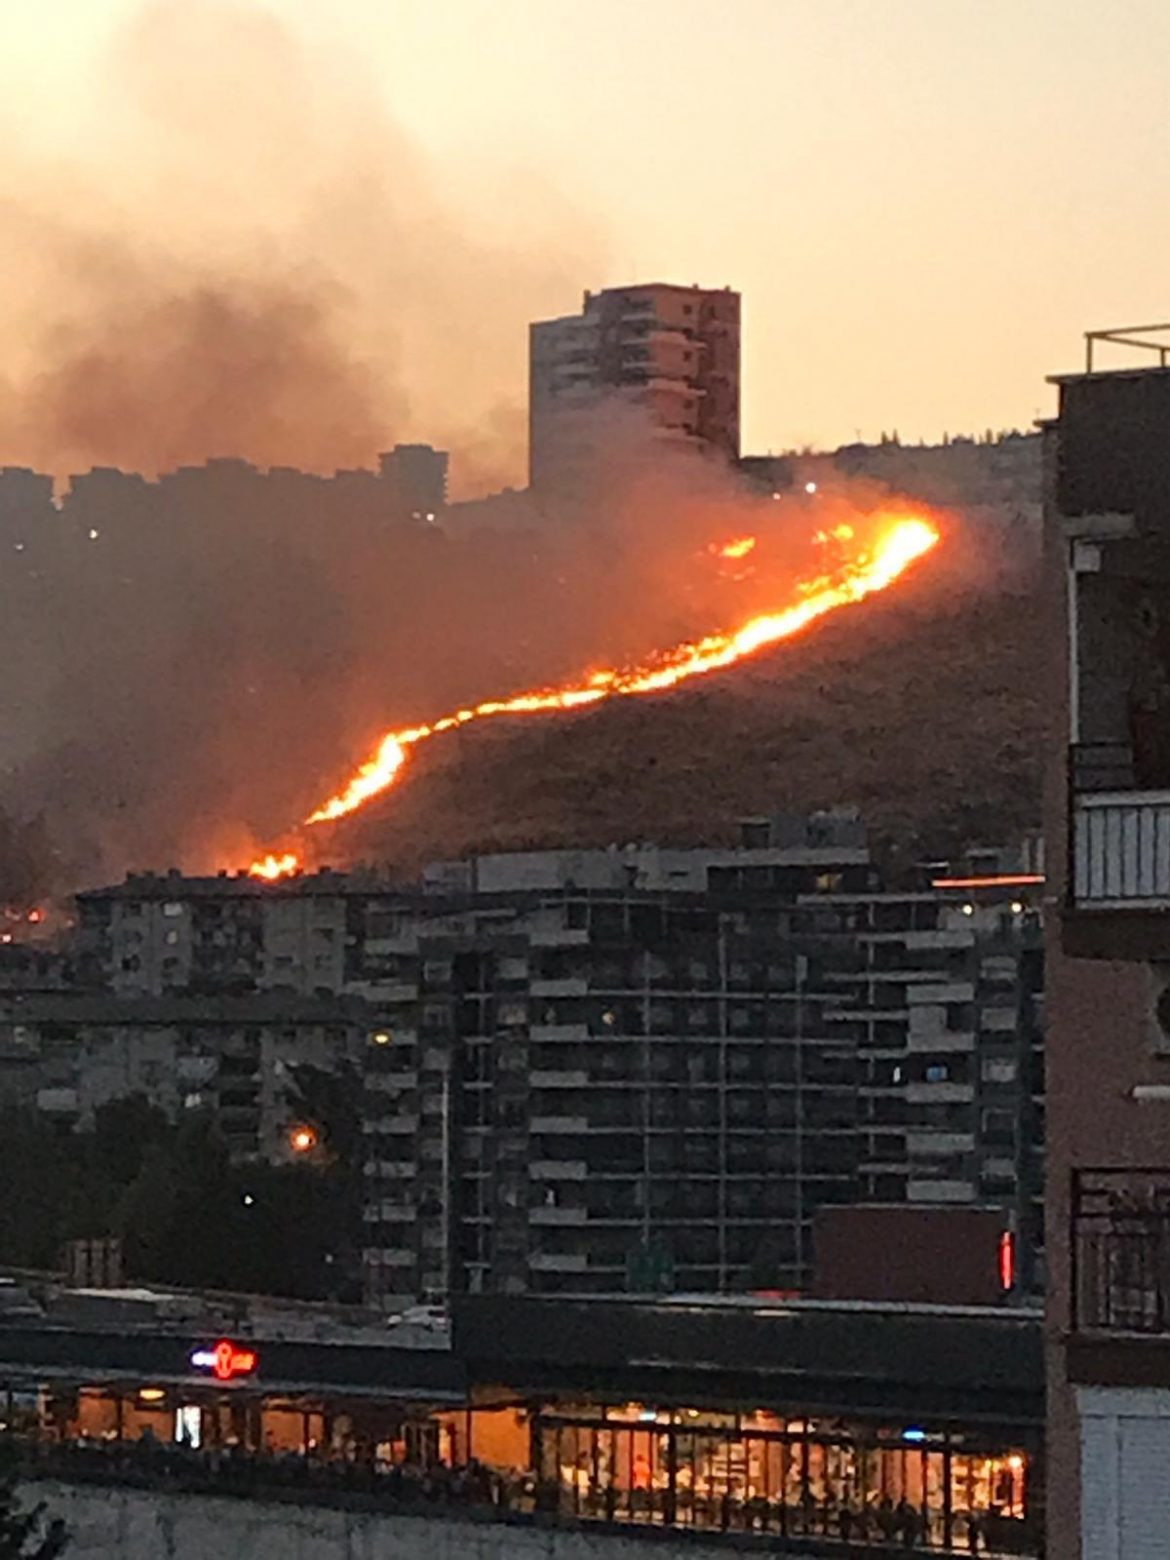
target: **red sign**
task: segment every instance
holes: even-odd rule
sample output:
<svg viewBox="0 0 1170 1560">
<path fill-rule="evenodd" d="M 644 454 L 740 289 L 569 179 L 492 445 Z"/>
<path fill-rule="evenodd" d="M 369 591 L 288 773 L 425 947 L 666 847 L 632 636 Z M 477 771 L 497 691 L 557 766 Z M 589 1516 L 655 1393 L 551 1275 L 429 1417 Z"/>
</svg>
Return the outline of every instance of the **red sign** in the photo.
<svg viewBox="0 0 1170 1560">
<path fill-rule="evenodd" d="M 218 1380 L 227 1381 L 237 1376 L 250 1374 L 256 1369 L 257 1355 L 255 1351 L 241 1348 L 227 1340 L 221 1340 L 211 1349 L 198 1349 L 190 1355 L 190 1363 L 194 1368 L 212 1371 Z"/>
<path fill-rule="evenodd" d="M 1016 1247 L 1014 1234 L 1010 1231 L 1004 1231 L 1000 1237 L 998 1252 L 998 1263 L 1000 1284 L 1003 1291 L 1008 1292 L 1014 1287 L 1016 1275 Z"/>
</svg>

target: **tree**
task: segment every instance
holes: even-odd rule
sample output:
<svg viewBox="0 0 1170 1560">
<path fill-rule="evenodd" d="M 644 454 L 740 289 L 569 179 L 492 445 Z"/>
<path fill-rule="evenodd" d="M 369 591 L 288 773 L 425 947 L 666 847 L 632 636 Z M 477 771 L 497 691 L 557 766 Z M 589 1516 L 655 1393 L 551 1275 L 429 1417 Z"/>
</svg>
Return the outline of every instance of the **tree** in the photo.
<svg viewBox="0 0 1170 1560">
<path fill-rule="evenodd" d="M 201 1112 L 184 1119 L 164 1141 L 156 1144 L 146 1152 L 138 1175 L 124 1194 L 119 1221 L 130 1274 L 144 1281 L 214 1288 L 238 1288 L 238 1254 L 244 1224 L 227 1145 L 210 1117 Z"/>
<path fill-rule="evenodd" d="M 26 1509 L 18 1499 L 17 1488 L 20 1472 L 18 1456 L 14 1448 L 0 1444 L 0 1560 L 52 1560 L 63 1553 L 69 1541 L 69 1536 L 63 1519 L 48 1515 L 46 1502 L 40 1502 Z"/>
<path fill-rule="evenodd" d="M 95 1111 L 92 1135 L 92 1151 L 95 1170 L 119 1189 L 127 1188 L 139 1176 L 146 1156 L 152 1149 L 167 1142 L 175 1132 L 165 1112 L 141 1093 L 109 1100 Z"/>
<path fill-rule="evenodd" d="M 0 1111 L 0 1183 L 5 1193 L 0 1199 L 0 1262 L 13 1266 L 55 1268 L 64 1241 L 70 1232 L 67 1226 L 79 1183 L 84 1179 L 79 1170 L 78 1158 L 65 1133 L 43 1116 L 28 1108 L 10 1107 Z"/>
</svg>

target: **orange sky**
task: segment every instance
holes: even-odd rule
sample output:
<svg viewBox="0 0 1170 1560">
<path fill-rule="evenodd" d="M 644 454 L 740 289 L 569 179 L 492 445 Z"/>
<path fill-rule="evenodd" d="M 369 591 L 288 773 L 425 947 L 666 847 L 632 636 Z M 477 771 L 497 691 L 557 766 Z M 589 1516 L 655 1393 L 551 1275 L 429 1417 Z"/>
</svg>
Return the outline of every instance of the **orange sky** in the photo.
<svg viewBox="0 0 1170 1560">
<path fill-rule="evenodd" d="M 417 144 L 447 170 L 444 199 L 521 251 L 531 233 L 547 235 L 548 207 L 570 211 L 580 269 L 564 255 L 530 308 L 522 266 L 508 310 L 520 328 L 530 313 L 576 308 L 581 288 L 644 279 L 730 283 L 744 291 L 745 450 L 834 443 L 896 427 L 904 438 L 1025 424 L 1051 405 L 1043 375 L 1076 366 L 1082 329 L 1168 317 L 1170 117 L 1165 110 L 1163 71 L 1170 49 L 1170 4 L 1157 0 L 812 0 L 284 0 L 272 8 L 307 40 L 312 59 L 341 91 L 373 92 Z M 66 160 L 84 156 L 89 96 L 103 50 L 137 6 L 129 0 L 0 0 L 0 133 Z M 476 370 L 507 400 L 523 395 L 523 339 L 505 352 L 490 338 Z"/>
</svg>

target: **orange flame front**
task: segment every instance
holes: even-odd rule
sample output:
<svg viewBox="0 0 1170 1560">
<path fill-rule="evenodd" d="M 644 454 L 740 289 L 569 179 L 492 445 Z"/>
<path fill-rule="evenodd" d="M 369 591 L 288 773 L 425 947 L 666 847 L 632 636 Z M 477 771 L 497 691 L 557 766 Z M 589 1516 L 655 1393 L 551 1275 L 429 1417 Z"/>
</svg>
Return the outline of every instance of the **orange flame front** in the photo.
<svg viewBox="0 0 1170 1560">
<path fill-rule="evenodd" d="M 861 550 L 834 575 L 821 576 L 796 586 L 798 601 L 780 612 L 754 617 L 737 630 L 713 634 L 695 642 L 681 644 L 640 666 L 596 671 L 578 685 L 529 691 L 459 709 L 432 722 L 387 733 L 369 758 L 337 793 L 323 802 L 304 821 L 309 826 L 342 819 L 394 784 L 412 747 L 438 735 L 492 717 L 572 710 L 617 697 L 660 692 L 694 677 L 722 669 L 792 635 L 839 607 L 850 605 L 888 587 L 939 541 L 939 531 L 921 518 L 894 518 L 882 531 L 873 548 Z M 249 871 L 271 881 L 299 870 L 297 853 L 287 851 L 255 861 Z M 754 547 L 756 538 L 739 538 L 720 549 L 721 556 L 742 557 Z M 853 540 L 853 528 L 842 526 L 816 537 L 817 542 Z"/>
<path fill-rule="evenodd" d="M 249 869 L 251 875 L 273 881 L 297 871 L 300 862 L 295 853 L 286 852 L 278 856 L 273 852 L 253 862 Z"/>
</svg>

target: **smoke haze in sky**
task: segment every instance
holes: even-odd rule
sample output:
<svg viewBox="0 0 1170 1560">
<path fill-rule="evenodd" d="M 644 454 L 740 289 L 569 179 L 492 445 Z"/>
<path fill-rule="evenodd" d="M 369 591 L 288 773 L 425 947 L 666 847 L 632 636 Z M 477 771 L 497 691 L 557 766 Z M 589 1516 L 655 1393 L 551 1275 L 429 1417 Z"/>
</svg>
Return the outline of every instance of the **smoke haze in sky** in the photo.
<svg viewBox="0 0 1170 1560">
<path fill-rule="evenodd" d="M 158 0 L 133 13 L 95 64 L 92 89 L 72 154 L 37 146 L 35 121 L 23 115 L 0 169 L 0 235 L 7 261 L 0 317 L 6 348 L 0 372 L 0 463 L 33 465 L 61 476 L 97 464 L 154 472 L 224 454 L 321 471 L 367 463 L 395 442 L 419 439 L 453 448 L 456 490 L 481 491 L 522 475 L 526 321 L 568 306 L 601 254 L 599 228 L 560 198 L 536 167 L 501 169 L 498 185 L 472 186 L 459 169 L 424 153 L 391 119 L 356 59 L 310 47 L 270 9 L 238 0 Z"/>
<path fill-rule="evenodd" d="M 0 239 L 6 254 L 6 287 L 0 294 L 0 460 L 65 476 L 98 465 L 157 475 L 221 455 L 320 472 L 367 463 L 396 441 L 420 439 L 453 448 L 457 486 L 481 491 L 522 473 L 526 321 L 577 306 L 579 285 L 603 271 L 604 233 L 562 197 L 537 164 L 487 177 L 425 153 L 393 122 L 352 58 L 312 48 L 270 9 L 233 0 L 166 0 L 134 10 L 97 64 L 71 147 L 10 136 L 0 175 Z M 224 466 L 147 485 L 101 475 L 79 482 L 61 509 L 30 499 L 0 513 L 0 802 L 22 826 L 44 813 L 58 857 L 57 886 L 172 862 L 198 869 L 241 861 L 331 793 L 386 729 L 471 702 L 625 662 L 787 602 L 794 572 L 807 563 L 809 520 L 787 504 L 750 499 L 727 477 L 651 466 L 637 458 L 640 430 L 629 428 L 631 456 L 598 472 L 587 525 L 540 514 L 538 530 L 446 535 L 387 524 L 332 486 Z M 709 544 L 762 528 L 769 543 L 742 578 L 712 565 Z"/>
</svg>

